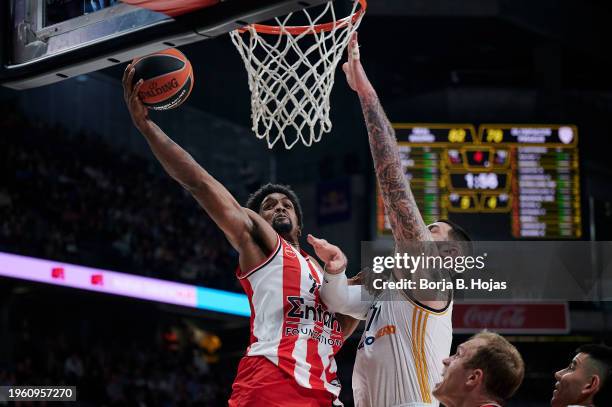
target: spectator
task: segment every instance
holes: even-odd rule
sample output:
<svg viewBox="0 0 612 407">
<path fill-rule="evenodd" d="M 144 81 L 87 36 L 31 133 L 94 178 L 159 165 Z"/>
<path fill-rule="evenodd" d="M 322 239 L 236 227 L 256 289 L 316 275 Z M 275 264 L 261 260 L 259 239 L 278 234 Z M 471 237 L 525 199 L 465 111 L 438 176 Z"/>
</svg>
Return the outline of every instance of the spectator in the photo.
<svg viewBox="0 0 612 407">
<path fill-rule="evenodd" d="M 0 138 L 0 186 L 0 250 L 61 261 L 80 263 L 90 266 L 141 274 L 194 284 L 241 291 L 231 272 L 236 265 L 235 254 L 218 230 L 185 195 L 183 191 L 159 173 L 155 173 L 147 161 L 124 151 L 117 152 L 97 138 L 80 135 L 70 138 L 60 127 L 27 121 L 11 107 L 3 107 L 10 112 L 0 115 L 0 123 L 4 134 L 11 133 L 12 137 Z"/>
<path fill-rule="evenodd" d="M 64 366 L 64 373 L 68 379 L 77 382 L 84 376 L 83 364 L 79 356 L 75 351 L 66 360 Z"/>
</svg>

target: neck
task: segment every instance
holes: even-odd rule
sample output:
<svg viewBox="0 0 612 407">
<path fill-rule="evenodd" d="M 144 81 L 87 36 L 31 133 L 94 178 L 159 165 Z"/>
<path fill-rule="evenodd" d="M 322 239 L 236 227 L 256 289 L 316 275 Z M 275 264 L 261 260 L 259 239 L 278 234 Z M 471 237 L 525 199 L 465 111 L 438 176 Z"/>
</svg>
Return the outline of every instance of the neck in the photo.
<svg viewBox="0 0 612 407">
<path fill-rule="evenodd" d="M 473 397 L 467 397 L 458 401 L 445 404 L 448 407 L 478 407 L 491 405 L 496 406 L 501 406 L 501 404 L 495 401 L 490 398 L 485 396 Z"/>
<path fill-rule="evenodd" d="M 482 398 L 484 399 L 479 400 L 472 404 L 469 405 L 474 406 L 491 406 L 489 405 L 496 406 L 501 406 L 502 405 L 497 402 L 487 398 Z M 468 405 L 464 406 L 467 407 L 467 406 Z"/>
<path fill-rule="evenodd" d="M 283 234 L 280 236 L 295 248 L 299 251 L 300 249 L 299 240 L 296 236 L 292 236 L 289 232 L 289 234 Z"/>
</svg>

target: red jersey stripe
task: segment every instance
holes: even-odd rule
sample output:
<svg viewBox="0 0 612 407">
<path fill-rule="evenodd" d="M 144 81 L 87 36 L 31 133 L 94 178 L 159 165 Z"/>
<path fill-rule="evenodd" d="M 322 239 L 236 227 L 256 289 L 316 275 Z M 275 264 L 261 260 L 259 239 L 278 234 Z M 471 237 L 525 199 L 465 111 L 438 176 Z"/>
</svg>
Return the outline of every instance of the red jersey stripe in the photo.
<svg viewBox="0 0 612 407">
<path fill-rule="evenodd" d="M 315 389 L 325 389 L 322 378 L 324 367 L 318 350 L 319 342 L 310 336 L 307 343 L 307 351 L 306 360 L 311 366 L 311 372 L 309 380 L 311 386 Z M 320 285 L 320 281 L 311 260 L 307 259 L 308 266 L 310 275 L 316 283 Z M 318 334 L 323 333 L 323 321 L 320 320 L 315 323 L 314 331 Z M 324 308 L 325 308 L 321 301 L 319 292 L 317 289 L 315 296 L 315 302 Z"/>
<path fill-rule="evenodd" d="M 253 295 L 253 290 L 250 283 L 248 279 L 239 280 L 248 298 L 250 310 L 251 311 L 250 320 L 250 336 L 249 347 L 253 343 L 257 341 L 257 338 L 254 334 L 253 326 L 255 318 L 256 318 L 256 314 L 252 299 Z M 247 354 L 249 350 L 247 347 Z"/>
<path fill-rule="evenodd" d="M 301 269 L 297 255 L 290 245 L 282 240 L 283 270 L 283 283 L 282 292 L 285 300 L 291 297 L 300 297 L 301 291 Z M 278 349 L 279 367 L 294 376 L 295 366 L 296 362 L 292 355 L 297 340 L 300 335 L 286 335 L 287 329 L 289 327 L 293 328 L 293 324 L 289 325 L 288 322 L 300 323 L 300 319 L 289 317 L 291 306 L 289 301 L 284 301 L 284 318 L 282 331 L 281 333 L 282 337 Z"/>
</svg>

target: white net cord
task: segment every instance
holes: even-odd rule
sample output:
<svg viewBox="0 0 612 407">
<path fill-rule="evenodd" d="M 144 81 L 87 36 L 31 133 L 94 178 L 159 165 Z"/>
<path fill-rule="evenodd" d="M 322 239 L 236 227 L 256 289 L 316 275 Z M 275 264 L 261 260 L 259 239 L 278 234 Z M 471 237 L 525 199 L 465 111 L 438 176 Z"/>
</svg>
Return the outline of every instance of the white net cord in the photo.
<svg viewBox="0 0 612 407">
<path fill-rule="evenodd" d="M 361 21 L 362 13 L 355 21 L 352 17 L 358 11 L 359 1 L 355 0 L 349 17 L 337 20 L 334 4 L 330 2 L 321 7 L 322 11 L 314 19 L 307 9 L 292 13 L 282 18 L 275 18 L 280 34 L 266 34 L 258 32 L 252 25 L 230 33 L 233 42 L 237 48 L 247 68 L 249 88 L 251 93 L 252 128 L 257 138 L 266 140 L 270 149 L 281 139 L 286 149 L 290 149 L 301 140 L 304 145 L 309 146 L 321 140 L 322 134 L 331 132 L 332 126 L 330 118 L 330 95 L 333 87 L 336 68 L 352 35 L 357 29 Z M 297 18 L 307 21 L 304 32 L 289 34 L 291 24 L 295 24 Z M 335 22 L 329 30 L 316 31 L 315 26 L 328 21 Z"/>
</svg>

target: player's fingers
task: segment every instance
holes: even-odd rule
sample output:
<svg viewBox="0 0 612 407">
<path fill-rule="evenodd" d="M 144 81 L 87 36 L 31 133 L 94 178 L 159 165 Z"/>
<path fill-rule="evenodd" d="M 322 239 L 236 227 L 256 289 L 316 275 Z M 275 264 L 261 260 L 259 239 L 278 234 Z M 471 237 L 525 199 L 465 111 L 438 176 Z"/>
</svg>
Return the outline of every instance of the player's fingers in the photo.
<svg viewBox="0 0 612 407">
<path fill-rule="evenodd" d="M 133 80 L 133 78 L 135 73 L 135 69 L 132 67 L 128 73 L 127 84 L 129 89 L 133 90 L 134 85 Z"/>
<path fill-rule="evenodd" d="M 126 68 L 123 73 L 122 78 L 122 82 L 125 83 L 129 73 L 131 69 L 131 64 L 128 64 Z"/>
<path fill-rule="evenodd" d="M 128 64 L 122 76 L 122 84 L 123 88 L 124 98 L 127 101 L 129 98 L 131 87 L 129 83 L 128 82 L 128 78 L 131 67 L 131 64 Z"/>
<path fill-rule="evenodd" d="M 132 93 L 130 97 L 130 101 L 131 103 L 135 101 L 135 100 L 139 100 L 140 102 L 139 95 L 139 91 L 144 81 L 141 78 L 134 86 Z"/>
<path fill-rule="evenodd" d="M 360 53 L 359 46 L 356 40 L 353 40 L 350 52 L 350 60 L 355 61 L 359 61 L 360 59 Z"/>
<path fill-rule="evenodd" d="M 351 62 L 352 58 L 352 54 L 355 43 L 354 42 L 354 33 L 353 35 L 349 41 L 348 44 L 346 51 L 347 53 L 347 59 L 349 63 Z"/>
<path fill-rule="evenodd" d="M 133 92 L 133 97 L 139 99 L 140 101 L 140 90 L 143 85 L 144 81 L 143 79 L 140 79 L 136 84 L 134 87 Z"/>
<path fill-rule="evenodd" d="M 349 283 L 349 285 L 361 285 L 363 276 L 362 271 L 361 271 L 354 276 L 348 279 Z"/>
<path fill-rule="evenodd" d="M 124 86 L 129 90 L 131 90 L 133 83 L 132 85 L 133 75 L 134 69 L 132 65 L 130 64 L 126 70 L 125 73 Z"/>
<path fill-rule="evenodd" d="M 307 238 L 308 243 L 315 247 L 320 246 L 319 239 L 314 237 L 313 235 L 309 234 L 308 233 Z"/>
<path fill-rule="evenodd" d="M 349 43 L 349 47 L 352 48 L 357 44 L 357 32 L 354 32 L 351 36 L 350 42 Z"/>
<path fill-rule="evenodd" d="M 127 76 L 124 83 L 124 91 L 126 96 L 126 100 L 130 100 L 132 95 L 133 95 L 134 90 L 133 77 L 134 73 L 134 69 L 132 68 L 131 67 L 127 74 Z"/>
</svg>

